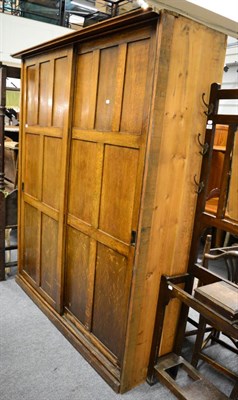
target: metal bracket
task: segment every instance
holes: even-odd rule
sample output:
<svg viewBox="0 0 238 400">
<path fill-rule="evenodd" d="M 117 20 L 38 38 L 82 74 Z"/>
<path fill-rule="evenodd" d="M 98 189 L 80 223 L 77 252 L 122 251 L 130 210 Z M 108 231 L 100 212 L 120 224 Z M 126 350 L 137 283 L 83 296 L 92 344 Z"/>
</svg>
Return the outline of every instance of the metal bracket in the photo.
<svg viewBox="0 0 238 400">
<path fill-rule="evenodd" d="M 199 144 L 202 148 L 202 150 L 198 153 L 201 154 L 203 156 L 207 153 L 209 148 L 209 144 L 207 142 L 203 144 L 200 139 L 201 135 L 199 132 L 198 135 L 197 139 Z"/>
<path fill-rule="evenodd" d="M 205 93 L 203 93 L 202 96 L 202 100 L 204 105 L 207 107 L 208 111 L 204 111 L 204 114 L 207 116 L 211 115 L 213 113 L 214 109 L 214 104 L 212 103 L 209 104 L 205 101 L 204 96 L 205 98 Z"/>
<path fill-rule="evenodd" d="M 196 185 L 198 189 L 195 191 L 197 194 L 200 194 L 203 190 L 205 186 L 203 181 L 199 182 L 197 182 L 196 177 L 196 175 L 194 175 L 194 182 Z"/>
</svg>

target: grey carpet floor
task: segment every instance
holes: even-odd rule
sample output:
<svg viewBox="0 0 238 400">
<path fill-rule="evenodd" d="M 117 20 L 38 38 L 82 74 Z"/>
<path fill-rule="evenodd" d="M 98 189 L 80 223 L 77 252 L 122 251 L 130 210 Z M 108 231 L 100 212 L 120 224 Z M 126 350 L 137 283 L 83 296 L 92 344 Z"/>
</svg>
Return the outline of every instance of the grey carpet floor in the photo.
<svg viewBox="0 0 238 400">
<path fill-rule="evenodd" d="M 74 348 L 54 326 L 15 282 L 14 276 L 0 283 L 0 400 L 114 400 L 118 399 L 133 400 L 172 400 L 176 398 L 167 388 L 158 383 L 152 387 L 145 383 L 122 395 L 116 394 Z M 233 386 L 233 382 L 204 365 L 201 370 L 221 390 L 228 396 Z M 188 360 L 191 354 L 191 344 L 188 339 L 184 347 L 184 354 Z M 222 358 L 228 357 L 228 361 L 234 356 L 230 354 L 222 354 Z M 237 363 L 233 360 L 233 366 Z M 216 351 L 214 345 L 212 350 Z"/>
<path fill-rule="evenodd" d="M 176 399 L 164 386 L 157 384 L 152 387 L 145 383 L 122 395 L 116 394 L 54 326 L 15 282 L 13 278 L 9 278 L 5 281 L 0 283 L 0 400 L 7 400 L 114 400 L 123 398 L 127 400 L 149 400 L 156 399 L 165 400 Z"/>
</svg>

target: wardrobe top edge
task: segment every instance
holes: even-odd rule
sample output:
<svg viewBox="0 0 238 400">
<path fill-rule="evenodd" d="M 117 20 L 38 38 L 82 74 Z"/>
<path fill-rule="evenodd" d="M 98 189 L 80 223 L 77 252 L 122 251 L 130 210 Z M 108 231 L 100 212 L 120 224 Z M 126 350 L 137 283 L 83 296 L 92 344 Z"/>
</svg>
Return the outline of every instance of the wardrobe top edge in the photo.
<svg viewBox="0 0 238 400">
<path fill-rule="evenodd" d="M 81 40 L 97 38 L 99 34 L 106 34 L 116 32 L 120 28 L 138 26 L 145 23 L 148 24 L 159 19 L 160 15 L 164 13 L 173 14 L 174 16 L 174 13 L 167 10 L 160 10 L 160 12 L 156 12 L 151 9 L 146 10 L 139 10 L 130 12 L 123 15 L 112 18 L 106 20 L 89 26 L 78 31 L 71 32 L 62 36 L 56 38 L 39 44 L 34 46 L 15 53 L 10 56 L 17 58 L 21 58 L 23 59 L 39 53 L 61 47 L 78 42 Z"/>
</svg>

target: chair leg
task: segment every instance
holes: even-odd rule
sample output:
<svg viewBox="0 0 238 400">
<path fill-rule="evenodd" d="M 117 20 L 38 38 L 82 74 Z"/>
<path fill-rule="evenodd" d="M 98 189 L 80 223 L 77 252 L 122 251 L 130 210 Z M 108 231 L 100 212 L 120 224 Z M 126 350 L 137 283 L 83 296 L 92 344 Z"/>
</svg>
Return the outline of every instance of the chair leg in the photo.
<svg viewBox="0 0 238 400">
<path fill-rule="evenodd" d="M 217 340 L 215 339 L 219 339 L 220 335 L 220 331 L 219 331 L 215 329 L 214 328 L 211 336 L 211 343 L 212 345 L 218 342 L 215 341 Z"/>
<path fill-rule="evenodd" d="M 194 349 L 192 357 L 191 363 L 196 369 L 199 360 L 202 347 L 203 343 L 204 336 L 206 327 L 206 321 L 200 314 L 198 326 L 198 331 L 194 347 Z"/>
</svg>

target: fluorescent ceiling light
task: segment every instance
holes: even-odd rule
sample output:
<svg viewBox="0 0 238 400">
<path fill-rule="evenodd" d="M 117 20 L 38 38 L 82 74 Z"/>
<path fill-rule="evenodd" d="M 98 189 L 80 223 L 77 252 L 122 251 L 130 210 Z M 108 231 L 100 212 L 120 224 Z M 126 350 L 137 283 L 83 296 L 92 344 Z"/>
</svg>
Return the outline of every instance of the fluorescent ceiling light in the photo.
<svg viewBox="0 0 238 400">
<path fill-rule="evenodd" d="M 93 11 L 96 11 L 94 12 L 98 11 L 96 8 L 86 5 L 79 3 L 75 1 L 71 1 L 71 4 L 75 5 L 79 7 Z"/>
</svg>

